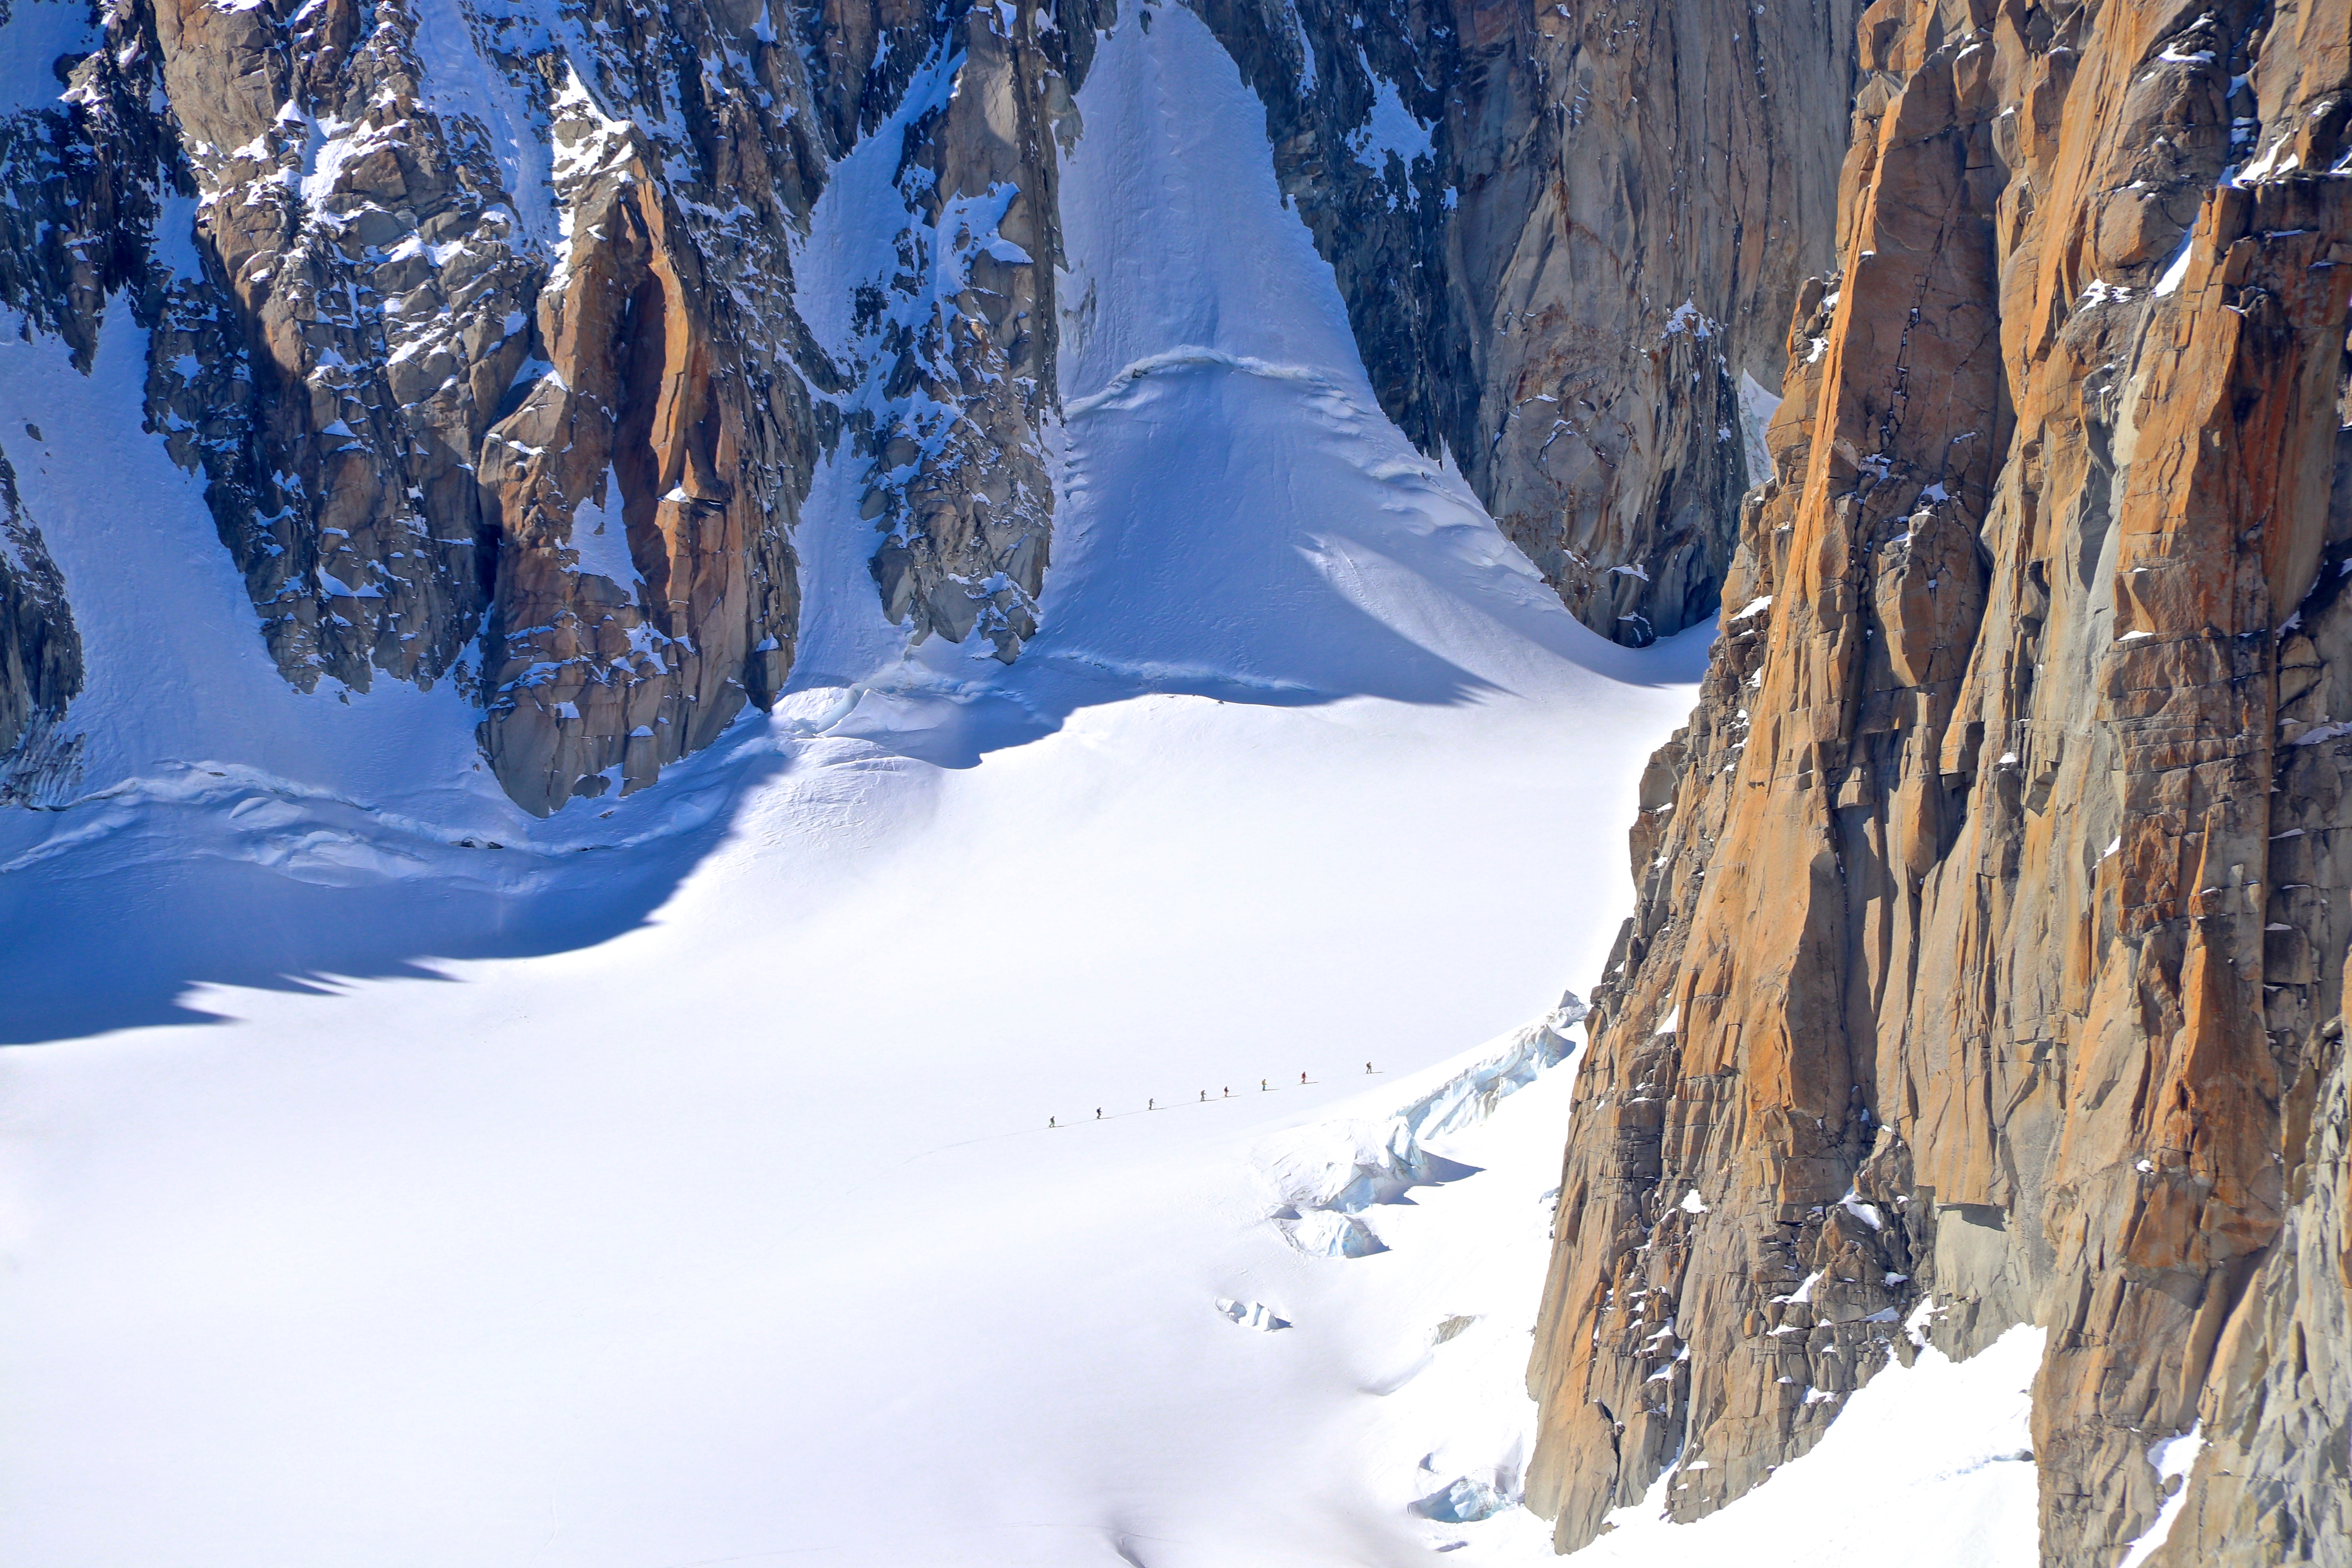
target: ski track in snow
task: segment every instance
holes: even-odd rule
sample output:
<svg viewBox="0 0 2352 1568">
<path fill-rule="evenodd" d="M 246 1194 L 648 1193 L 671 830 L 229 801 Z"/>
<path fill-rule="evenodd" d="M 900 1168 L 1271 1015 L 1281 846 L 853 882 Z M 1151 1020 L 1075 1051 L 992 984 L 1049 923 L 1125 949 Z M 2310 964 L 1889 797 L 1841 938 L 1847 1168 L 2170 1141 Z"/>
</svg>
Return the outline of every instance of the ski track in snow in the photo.
<svg viewBox="0 0 2352 1568">
<path fill-rule="evenodd" d="M 0 817 L 6 1038 L 47 1043 L 1 1054 L 0 1542 L 23 1563 L 678 1568 L 719 1563 L 1175 1567 L 1550 1561 L 1544 1526 L 1513 1507 L 1533 1415 L 1522 1382 L 1574 1071 L 1558 1028 L 1501 1033 L 1598 968 L 1627 898 L 1622 835 L 1643 758 L 1687 711 L 1706 636 L 1629 653 L 1577 626 L 1447 468 L 1423 460 L 1376 411 L 1330 275 L 1274 185 L 1256 99 L 1189 11 L 1108 38 L 1080 101 L 1089 129 L 1067 168 L 1063 494 L 1042 633 L 1011 671 L 968 647 L 907 648 L 873 604 L 854 460 L 823 468 L 799 534 L 813 607 L 793 694 L 630 801 L 530 821 L 473 764 L 473 711 L 447 689 L 295 693 L 270 669 L 196 488 L 137 426 L 142 342 L 119 310 L 87 380 L 50 343 L 0 341 L 0 405 L 40 408 L 46 441 L 0 431 L 70 591 L 90 659 L 82 775 L 44 809 Z M 2014 1438 L 2013 1353 L 1883 1376 L 1811 1457 L 1714 1522 L 1614 1535 L 1672 1564 L 1775 1507 L 1836 1510 L 1834 1447 L 1863 1416 L 1948 1432 L 1891 1495 L 2024 1508 L 2026 1556 L 1988 1535 L 1979 1562 L 2030 1560 L 2032 1465 L 1983 1458 Z M 854 265 L 887 181 L 839 181 L 807 247 L 810 277 Z M 1363 1229 L 1384 1251 L 1319 1257 L 1297 1233 L 1311 1215 Z"/>
</svg>

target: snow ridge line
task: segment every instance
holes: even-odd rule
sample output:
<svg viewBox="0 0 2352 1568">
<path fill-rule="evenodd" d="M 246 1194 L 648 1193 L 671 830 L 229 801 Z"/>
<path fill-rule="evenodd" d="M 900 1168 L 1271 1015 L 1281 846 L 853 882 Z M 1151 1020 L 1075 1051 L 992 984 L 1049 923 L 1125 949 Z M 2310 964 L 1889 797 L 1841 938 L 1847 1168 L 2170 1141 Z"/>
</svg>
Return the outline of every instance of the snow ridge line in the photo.
<svg viewBox="0 0 2352 1568">
<path fill-rule="evenodd" d="M 1083 649 L 1042 649 L 1036 658 L 1140 681 L 1216 683 L 1221 687 L 1261 691 L 1278 696 L 1316 695 L 1319 689 L 1306 682 L 1228 669 L 1202 661 L 1131 660 Z"/>
<path fill-rule="evenodd" d="M 1187 344 L 1146 356 L 1124 367 L 1099 391 L 1069 400 L 1065 406 L 1065 418 L 1075 418 L 1105 407 L 1149 375 L 1177 370 L 1202 368 L 1228 369 L 1270 380 L 1285 381 L 1309 385 L 1346 399 L 1349 395 L 1324 371 L 1308 366 L 1277 363 L 1205 346 Z"/>
<path fill-rule="evenodd" d="M 1412 1186 L 1444 1183 L 1475 1172 L 1429 1149 L 1425 1143 L 1485 1121 L 1503 1099 L 1533 1082 L 1541 1072 L 1578 1054 L 1566 1035 L 1591 1009 L 1570 991 L 1557 1010 L 1475 1052 L 1475 1058 L 1382 1121 L 1349 1117 L 1299 1128 L 1265 1142 L 1254 1153 L 1259 1178 L 1274 1201 L 1268 1216 L 1296 1248 L 1310 1256 L 1360 1258 L 1388 1249 L 1361 1215 L 1374 1205 L 1399 1202 Z"/>
</svg>

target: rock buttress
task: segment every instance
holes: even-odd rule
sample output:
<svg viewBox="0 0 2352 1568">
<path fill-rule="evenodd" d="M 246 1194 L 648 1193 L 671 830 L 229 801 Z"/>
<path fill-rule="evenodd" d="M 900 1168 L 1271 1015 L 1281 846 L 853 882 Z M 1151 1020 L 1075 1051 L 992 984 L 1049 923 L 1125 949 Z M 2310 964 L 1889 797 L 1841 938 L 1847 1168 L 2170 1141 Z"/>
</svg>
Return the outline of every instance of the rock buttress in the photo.
<svg viewBox="0 0 2352 1568">
<path fill-rule="evenodd" d="M 573 27 L 460 7 L 436 35 L 403 5 L 220 8 L 161 0 L 157 28 L 173 122 L 196 174 L 198 250 L 228 306 L 157 360 L 195 368 L 160 397 L 249 407 L 233 438 L 194 443 L 225 539 L 240 560 L 281 669 L 305 688 L 321 673 L 363 688 L 373 668 L 426 683 L 453 673 L 485 701 L 484 750 L 507 790 L 532 811 L 652 780 L 660 766 L 710 741 L 746 700 L 772 700 L 791 662 L 799 595 L 787 533 L 814 463 L 819 433 L 793 353 L 789 228 L 805 216 L 824 165 L 799 56 L 752 7 L 651 13 L 593 5 Z M 570 547 L 586 507 L 594 560 Z"/>
<path fill-rule="evenodd" d="M 242 572 L 279 669 L 304 690 L 324 677 L 365 690 L 377 672 L 428 684 L 452 671 L 478 630 L 489 590 L 488 542 L 470 471 L 499 401 L 530 352 L 530 312 L 541 271 L 494 160 L 436 110 L 426 91 L 417 16 L 401 4 L 219 6 L 204 0 L 154 0 L 152 20 L 167 119 L 198 195 L 193 224 L 200 289 L 159 328 L 150 405 L 182 461 L 203 468 L 216 524 Z"/>
<path fill-rule="evenodd" d="M 1092 6 L 1044 7 L 1025 3 L 973 9 L 952 18 L 939 44 L 947 90 L 908 125 L 895 184 L 908 206 L 898 274 L 860 308 L 871 338 L 872 396 L 858 415 L 859 440 L 870 461 L 860 512 L 882 536 L 869 563 L 889 621 L 908 626 L 917 644 L 936 634 L 959 644 L 976 632 L 1009 664 L 1037 628 L 1037 606 L 1050 554 L 1053 486 L 1045 461 L 1045 427 L 1058 413 L 1055 272 L 1060 258 L 1057 141 L 1077 132 L 1072 95 L 1093 49 Z"/>
<path fill-rule="evenodd" d="M 744 405 L 745 373 L 711 318 L 714 294 L 679 219 L 625 132 L 590 126 L 565 148 L 594 165 L 570 204 L 574 237 L 562 275 L 540 297 L 541 329 L 551 362 L 518 410 L 489 433 L 479 473 L 486 510 L 501 527 L 496 606 L 485 646 L 483 749 L 509 795 L 534 812 L 651 783 L 660 767 L 714 741 L 754 691 L 773 692 L 789 658 L 792 604 L 756 605 L 751 570 L 766 512 L 744 473 L 752 414 Z"/>
<path fill-rule="evenodd" d="M 1653 760 L 1632 845 L 1640 898 L 1601 988 L 1567 1150 L 1553 1261 L 1529 1383 L 1543 1410 L 1528 1497 L 1572 1549 L 1665 1473 L 1675 1518 L 1708 1513 L 1811 1446 L 1854 1387 L 1923 1334 L 1963 1355 L 2020 1321 L 2049 1331 L 2033 1405 L 2045 1562 L 2103 1565 L 2149 1527 L 2164 1497 L 2149 1447 L 2198 1424 L 2232 1433 L 2189 1476 L 2189 1516 L 2261 1524 L 2270 1561 L 2343 1561 L 2343 1511 L 2305 1470 L 2265 1481 L 2225 1467 L 2341 1424 L 2340 1369 L 2297 1348 L 2342 1311 L 2342 1282 L 2313 1266 L 2341 1230 L 2341 1142 L 2327 1142 L 2352 881 L 2352 614 L 2338 588 L 2352 556 L 2352 491 L 2341 460 L 2352 228 L 2345 9 L 1877 2 L 1858 24 L 1862 79 L 1840 192 L 1836 272 L 1801 290 L 1770 443 L 1777 477 L 1749 497 L 1726 593 L 1726 624 L 1692 723 Z M 2171 1560 L 2201 1562 L 2185 1526 Z"/>
</svg>

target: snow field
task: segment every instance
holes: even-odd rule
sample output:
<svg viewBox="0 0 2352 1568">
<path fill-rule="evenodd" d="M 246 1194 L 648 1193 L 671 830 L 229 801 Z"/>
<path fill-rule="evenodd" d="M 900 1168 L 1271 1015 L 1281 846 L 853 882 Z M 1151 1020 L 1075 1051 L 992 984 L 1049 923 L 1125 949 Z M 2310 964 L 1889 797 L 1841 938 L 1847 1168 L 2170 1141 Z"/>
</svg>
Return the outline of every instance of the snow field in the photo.
<svg viewBox="0 0 2352 1568">
<path fill-rule="evenodd" d="M 1628 653 L 1578 627 L 1444 467 L 1422 460 L 1376 411 L 1328 274 L 1274 187 L 1255 100 L 1189 11 L 1105 41 L 1063 192 L 1072 311 L 1061 511 L 1041 635 L 1010 671 L 969 647 L 905 647 L 874 605 L 854 459 L 827 466 L 801 527 L 811 607 L 799 690 L 629 801 L 532 823 L 470 766 L 472 712 L 449 691 L 294 694 L 275 678 L 194 487 L 136 427 L 137 331 L 114 320 L 89 382 L 44 345 L 0 342 L 0 401 L 66 411 L 20 479 L 85 620 L 94 736 L 81 798 L 0 821 L 0 971 L 25 1047 L 0 1054 L 0 1547 L 12 1563 L 210 1568 L 682 1568 L 724 1563 L 1236 1568 L 1549 1560 L 1540 1522 L 1509 1506 L 1534 1414 L 1521 1386 L 1572 1081 L 1566 1024 L 1517 1028 L 1599 967 L 1627 897 L 1622 835 L 1643 759 L 1687 712 L 1705 636 Z M 2008 1498 L 2030 1465 L 1970 1459 L 2009 1437 L 1995 1354 L 1874 1382 L 1822 1447 L 1720 1521 L 1892 1458 L 1828 1461 L 1859 1415 L 1951 1424 L 1945 1447 L 1911 1450 L 1912 1506 Z M 803 281 L 852 271 L 886 181 L 857 175 L 820 215 Z M 1325 1257 L 1296 1237 L 1314 1213 L 1360 1227 L 1381 1249 Z M 1659 1562 L 1737 1524 L 1628 1529 Z"/>
</svg>

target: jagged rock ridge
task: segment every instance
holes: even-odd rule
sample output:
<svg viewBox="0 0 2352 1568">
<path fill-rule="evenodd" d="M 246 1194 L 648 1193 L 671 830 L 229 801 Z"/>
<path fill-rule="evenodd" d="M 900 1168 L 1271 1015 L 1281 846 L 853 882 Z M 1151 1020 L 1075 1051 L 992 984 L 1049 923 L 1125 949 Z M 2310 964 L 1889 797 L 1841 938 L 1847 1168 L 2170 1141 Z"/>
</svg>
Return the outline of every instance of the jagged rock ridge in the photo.
<svg viewBox="0 0 2352 1568">
<path fill-rule="evenodd" d="M 2208 1441 L 2157 1563 L 2346 1562 L 2343 983 L 2348 938 L 2352 534 L 2345 423 L 2351 224 L 2352 10 L 1877 0 L 1860 18 L 1861 84 L 1840 194 L 1838 262 L 1797 300 L 1784 398 L 1769 429 L 1776 476 L 1747 502 L 1724 629 L 1694 722 L 1652 762 L 1632 843 L 1640 898 L 1601 992 L 1568 1149 L 1546 1315 L 1529 1375 L 1544 1415 L 1528 1494 L 1572 1549 L 1675 1464 L 1674 1516 L 1706 1514 L 1811 1446 L 1855 1385 L 1910 1347 L 1906 1322 L 1962 1354 L 2020 1321 L 2049 1331 L 2034 1405 L 2044 1561 L 2104 1565 L 2151 1529 L 2166 1493 L 2151 1446 L 2195 1429 Z"/>
<path fill-rule="evenodd" d="M 961 639 L 980 626 L 1009 658 L 1034 627 L 1052 501 L 1039 456 L 1054 390 L 1050 265 L 1055 250 L 1050 121 L 1069 104 L 1064 57 L 1091 47 L 1090 11 L 1063 25 L 1035 7 L 825 9 L 780 26 L 765 4 L 654 10 L 596 4 L 544 9 L 458 0 L 237 5 L 119 0 L 58 61 L 62 97 L 0 119 L 10 211 L 0 224 L 0 295 L 27 331 L 61 334 L 87 364 L 109 298 L 127 291 L 151 342 L 147 418 L 205 490 L 277 664 L 297 688 L 451 680 L 483 704 L 482 749 L 509 794 L 534 811 L 645 783 L 782 688 L 793 657 L 800 593 L 791 533 L 816 463 L 845 428 L 873 465 L 877 576 L 891 617 Z M 814 345 L 793 307 L 793 256 L 832 163 L 882 123 L 925 74 L 940 89 L 902 152 L 911 273 L 872 388 Z M 72 631 L 57 584 L 11 564 L 7 614 L 65 648 Z M 60 716 L 69 692 L 20 659 L 5 668 L 7 711 Z"/>
<path fill-rule="evenodd" d="M 879 607 L 913 637 L 981 637 L 1009 661 L 1034 633 L 1052 543 L 1047 432 L 1057 413 L 1057 157 L 1081 132 L 1072 98 L 1110 7 L 826 5 L 779 17 L 763 3 L 644 11 L 606 3 L 110 0 L 58 62 L 62 99 L 0 117 L 11 209 L 0 217 L 0 301 L 88 358 L 109 298 L 127 294 L 151 342 L 147 418 L 205 490 L 279 669 L 302 690 L 450 681 L 483 707 L 482 749 L 510 795 L 535 811 L 638 786 L 782 689 L 794 657 L 801 592 L 792 536 L 815 467 L 842 440 L 860 467 Z M 1574 609 L 1604 635 L 1641 644 L 1712 612 L 1780 355 L 1777 323 L 1799 277 L 1824 264 L 1834 146 L 1853 65 L 1843 10 L 1567 14 L 1562 8 L 1204 4 L 1201 7 L 1264 98 L 1278 174 L 1337 272 L 1382 402 L 1427 451 L 1449 450 Z M 896 268 L 851 282 L 850 330 L 820 346 L 795 305 L 796 250 L 839 160 L 873 137 L 895 143 Z M 12 615 L 64 624 L 58 599 L 11 591 Z"/>
</svg>

